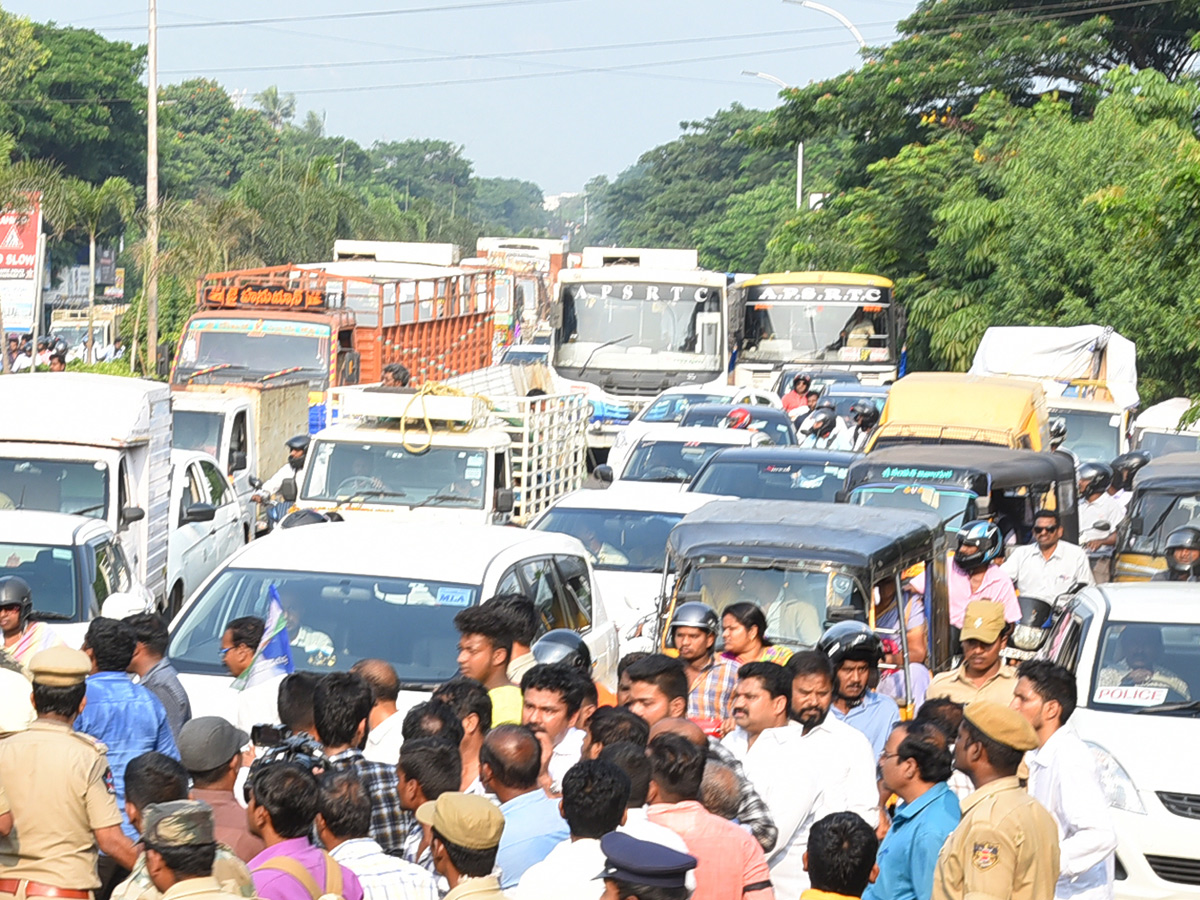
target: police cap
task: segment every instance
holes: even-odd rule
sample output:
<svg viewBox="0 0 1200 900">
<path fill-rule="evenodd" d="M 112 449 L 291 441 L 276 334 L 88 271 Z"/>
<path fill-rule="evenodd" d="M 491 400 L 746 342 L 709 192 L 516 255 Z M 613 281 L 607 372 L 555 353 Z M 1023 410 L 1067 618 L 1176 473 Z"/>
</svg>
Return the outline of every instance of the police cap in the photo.
<svg viewBox="0 0 1200 900">
<path fill-rule="evenodd" d="M 687 873 L 697 865 L 697 860 L 692 856 L 652 842 L 637 839 L 625 833 L 614 831 L 603 836 L 599 842 L 606 859 L 605 869 L 596 877 L 612 879 L 639 885 L 665 887 L 685 887 L 687 883 Z"/>
<path fill-rule="evenodd" d="M 215 842 L 214 822 L 212 809 L 205 803 L 193 800 L 177 800 L 147 806 L 144 811 L 142 837 L 146 846 L 156 849 L 176 848 L 211 844 Z"/>
<path fill-rule="evenodd" d="M 84 652 L 61 645 L 37 652 L 30 661 L 29 668 L 34 683 L 53 687 L 67 687 L 83 683 L 92 670 L 91 660 Z"/>
<path fill-rule="evenodd" d="M 988 700 L 975 700 L 965 706 L 964 718 L 990 739 L 1019 751 L 1033 750 L 1038 747 L 1037 737 L 1031 725 L 1021 714 L 1006 706 Z"/>
</svg>

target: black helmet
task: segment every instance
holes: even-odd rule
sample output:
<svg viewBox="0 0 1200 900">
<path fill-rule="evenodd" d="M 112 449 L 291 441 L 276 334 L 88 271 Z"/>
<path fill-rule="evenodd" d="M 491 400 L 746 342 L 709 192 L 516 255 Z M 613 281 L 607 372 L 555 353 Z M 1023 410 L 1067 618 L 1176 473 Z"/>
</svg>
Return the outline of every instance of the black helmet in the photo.
<svg viewBox="0 0 1200 900">
<path fill-rule="evenodd" d="M 592 660 L 590 652 L 582 637 L 572 630 L 559 628 L 549 631 L 533 643 L 531 651 L 538 664 L 564 664 L 590 675 Z"/>
<path fill-rule="evenodd" d="M 827 409 L 836 411 L 837 405 L 836 399 L 831 396 L 826 395 L 819 398 L 816 405 L 815 409 Z"/>
<path fill-rule="evenodd" d="M 1128 490 L 1132 488 L 1133 479 L 1137 472 L 1151 461 L 1151 456 L 1149 452 L 1142 450 L 1135 450 L 1120 455 L 1112 461 L 1111 466 L 1113 473 L 1113 483 L 1122 489 Z"/>
<path fill-rule="evenodd" d="M 864 429 L 868 429 L 873 428 L 879 419 L 879 412 L 874 402 L 866 399 L 861 399 L 856 401 L 851 407 L 850 411 L 852 420 L 857 421 L 860 426 Z"/>
<path fill-rule="evenodd" d="M 1048 427 L 1049 435 L 1052 443 L 1055 442 L 1061 443 L 1066 438 L 1068 426 L 1065 417 L 1057 416 L 1049 419 Z"/>
<path fill-rule="evenodd" d="M 828 437 L 833 431 L 836 425 L 837 417 L 835 410 L 825 408 L 817 408 L 804 421 L 800 430 L 805 434 L 813 434 L 822 438 Z"/>
<path fill-rule="evenodd" d="M 720 621 L 716 611 L 705 603 L 698 601 L 688 601 L 676 606 L 669 623 L 668 630 L 672 632 L 677 627 L 690 627 L 708 631 L 715 636 L 719 634 L 721 630 Z"/>
<path fill-rule="evenodd" d="M 884 657 L 883 643 L 866 624 L 858 621 L 843 621 L 831 626 L 825 631 L 817 642 L 816 649 L 824 653 L 830 660 L 835 670 L 847 659 L 866 661 L 876 666 Z"/>
<path fill-rule="evenodd" d="M 286 443 L 287 449 L 292 450 L 307 451 L 311 441 L 311 437 L 307 434 L 301 434 L 290 438 Z"/>
<path fill-rule="evenodd" d="M 1000 528 L 995 524 L 986 520 L 972 520 L 964 524 L 958 532 L 954 557 L 959 567 L 967 571 L 973 571 L 988 565 L 1000 555 L 1003 543 Z M 968 555 L 963 555 L 962 550 L 965 545 L 979 546 L 980 552 Z"/>
<path fill-rule="evenodd" d="M 793 390 L 799 392 L 799 387 L 802 382 L 806 388 L 811 387 L 811 376 L 804 372 L 798 372 L 793 376 L 791 384 Z"/>
<path fill-rule="evenodd" d="M 1190 526 L 1183 526 L 1172 531 L 1166 539 L 1165 550 L 1168 567 L 1171 571 L 1183 575 L 1192 575 L 1197 569 L 1196 563 L 1186 564 L 1177 563 L 1172 552 L 1179 549 L 1200 550 L 1200 529 Z"/>
<path fill-rule="evenodd" d="M 5 576 L 0 578 L 0 607 L 15 606 L 20 607 L 20 621 L 22 626 L 32 609 L 32 599 L 31 590 L 27 582 L 19 576 Z"/>
<path fill-rule="evenodd" d="M 1079 495 L 1086 498 L 1089 494 L 1104 492 L 1113 481 L 1113 470 L 1108 464 L 1093 462 L 1087 462 L 1078 467 Z"/>
</svg>

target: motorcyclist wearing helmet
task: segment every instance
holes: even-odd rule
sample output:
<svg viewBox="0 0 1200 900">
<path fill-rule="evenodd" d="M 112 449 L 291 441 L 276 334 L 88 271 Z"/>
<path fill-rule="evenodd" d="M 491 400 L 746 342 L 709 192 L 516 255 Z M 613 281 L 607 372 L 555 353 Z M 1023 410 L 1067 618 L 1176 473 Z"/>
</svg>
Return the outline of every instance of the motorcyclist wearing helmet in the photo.
<svg viewBox="0 0 1200 900">
<path fill-rule="evenodd" d="M 732 723 L 732 697 L 737 683 L 736 666 L 718 656 L 714 650 L 717 636 L 721 629 L 720 621 L 715 610 L 703 602 L 689 601 L 677 605 L 668 625 L 669 640 L 684 663 L 689 689 L 687 717 L 695 720 L 709 731 L 718 727 L 712 723 Z"/>
<path fill-rule="evenodd" d="M 966 607 L 971 601 L 984 599 L 998 602 L 1004 607 L 1006 622 L 1018 622 L 1021 617 L 1021 611 L 1011 578 L 998 565 L 1003 548 L 1003 538 L 999 527 L 987 520 L 973 520 L 965 523 L 958 532 L 953 561 L 947 572 L 950 620 L 952 626 L 956 629 L 962 628 Z M 911 591 L 924 596 L 926 574 L 922 573 L 910 580 Z"/>
<path fill-rule="evenodd" d="M 936 675 L 928 688 L 927 699 L 947 697 L 957 703 L 966 704 L 978 699 L 989 700 L 1005 706 L 1011 704 L 1017 681 L 1016 669 L 1005 664 L 1001 656 L 1012 627 L 1006 620 L 1006 615 L 1000 604 L 987 600 L 974 600 L 967 607 L 960 637 L 962 652 L 962 663 L 955 669 Z"/>
<path fill-rule="evenodd" d="M 288 479 L 295 479 L 299 474 L 305 463 L 307 451 L 311 440 L 310 435 L 302 434 L 293 437 L 286 442 L 288 450 L 288 458 L 286 463 L 251 496 L 254 502 L 261 504 L 268 502 L 276 495 L 280 493 L 284 481 Z"/>
<path fill-rule="evenodd" d="M 748 430 L 752 420 L 752 416 L 749 410 L 741 407 L 732 410 L 726 415 L 723 423 L 726 428 Z"/>
<path fill-rule="evenodd" d="M 892 728 L 899 720 L 899 708 L 895 701 L 871 689 L 871 681 L 878 681 L 878 665 L 884 656 L 883 644 L 870 628 L 862 622 L 844 621 L 827 628 L 816 647 L 828 656 L 834 671 L 834 697 L 831 713 L 867 736 L 876 755 L 880 753 Z"/>
<path fill-rule="evenodd" d="M 834 409 L 818 408 L 805 417 L 798 430 L 803 436 L 798 444 L 802 448 L 840 450 L 851 450 L 853 442 L 850 429 L 844 425 Z"/>
<path fill-rule="evenodd" d="M 808 407 L 807 396 L 811 383 L 811 378 L 808 374 L 801 372 L 793 376 L 790 390 L 784 394 L 781 400 L 783 409 L 793 415 L 802 407 Z"/>
<path fill-rule="evenodd" d="M 536 640 L 530 649 L 538 664 L 565 664 L 581 672 L 592 682 L 596 690 L 596 701 L 599 706 L 611 706 L 616 704 L 616 695 L 592 677 L 593 665 L 591 653 L 582 636 L 571 629 L 560 628 L 551 630 Z M 583 728 L 587 718 L 581 714 L 579 728 Z"/>
<path fill-rule="evenodd" d="M 1121 504 L 1106 492 L 1113 479 L 1113 470 L 1107 464 L 1090 462 L 1082 465 L 1077 469 L 1079 498 L 1078 513 L 1081 545 L 1091 558 L 1094 577 L 1097 583 L 1105 583 L 1110 579 L 1112 557 L 1117 538 L 1117 526 L 1125 516 L 1125 511 Z"/>
<path fill-rule="evenodd" d="M 862 451 L 879 420 L 879 411 L 874 402 L 868 399 L 860 399 L 853 404 L 850 411 L 850 416 L 855 425 L 852 431 L 852 449 L 856 451 Z"/>
<path fill-rule="evenodd" d="M 1122 509 L 1127 511 L 1128 504 L 1132 494 L 1133 481 L 1138 471 L 1150 462 L 1152 456 L 1145 450 L 1135 450 L 1120 455 L 1112 461 L 1113 480 L 1108 490 L 1108 495 L 1121 504 Z"/>
<path fill-rule="evenodd" d="M 64 643 L 46 623 L 31 620 L 30 615 L 33 609 L 31 589 L 26 581 L 19 576 L 11 575 L 0 578 L 0 630 L 3 634 L 4 649 L 9 658 L 26 668 L 29 661 L 38 651 L 62 645 Z"/>
<path fill-rule="evenodd" d="M 1172 531 L 1167 537 L 1165 551 L 1167 566 L 1165 570 L 1154 575 L 1151 581 L 1196 582 L 1200 581 L 1200 529 L 1189 526 L 1183 526 Z"/>
</svg>

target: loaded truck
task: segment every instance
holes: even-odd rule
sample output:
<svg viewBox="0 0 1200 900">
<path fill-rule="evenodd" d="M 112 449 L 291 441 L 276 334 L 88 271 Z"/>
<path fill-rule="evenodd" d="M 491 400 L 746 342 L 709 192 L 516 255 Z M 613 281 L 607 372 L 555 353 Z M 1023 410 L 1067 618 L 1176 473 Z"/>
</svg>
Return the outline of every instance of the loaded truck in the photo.
<svg viewBox="0 0 1200 900">
<path fill-rule="evenodd" d="M 252 511 L 256 508 L 249 497 L 254 491 L 251 480 L 267 481 L 287 460 L 286 440 L 307 431 L 309 426 L 308 386 L 302 383 L 276 383 L 240 383 L 194 384 L 172 393 L 174 441 L 175 448 L 204 452 L 216 458 L 232 483 L 243 509 Z"/>
<path fill-rule="evenodd" d="M 495 274 L 491 269 L 470 271 L 452 266 L 354 259 L 324 263 L 289 265 L 210 274 L 198 283 L 197 311 L 185 325 L 170 377 L 176 390 L 199 383 L 295 381 L 309 385 L 309 431 L 315 433 L 329 423 L 328 396 L 331 388 L 380 381 L 384 365 L 397 362 L 407 367 L 415 381 L 439 380 L 489 365 L 491 358 Z"/>
<path fill-rule="evenodd" d="M 33 373 L 19 377 L 0 378 L 0 409 L 4 409 L 5 425 L 0 431 L 0 507 L 74 514 L 103 520 L 117 536 L 136 576 L 159 604 L 165 599 L 171 467 L 171 400 L 168 385 L 146 380 L 86 373 Z"/>
<path fill-rule="evenodd" d="M 573 393 L 526 396 L 531 389 L 551 384 L 545 367 L 495 366 L 419 389 L 381 388 L 373 385 L 335 389 L 338 422 L 316 434 L 297 484 L 296 507 L 348 517 L 370 513 L 391 513 L 459 523 L 525 524 L 559 497 L 580 487 L 586 477 L 585 437 L 589 408 L 585 398 Z"/>
</svg>

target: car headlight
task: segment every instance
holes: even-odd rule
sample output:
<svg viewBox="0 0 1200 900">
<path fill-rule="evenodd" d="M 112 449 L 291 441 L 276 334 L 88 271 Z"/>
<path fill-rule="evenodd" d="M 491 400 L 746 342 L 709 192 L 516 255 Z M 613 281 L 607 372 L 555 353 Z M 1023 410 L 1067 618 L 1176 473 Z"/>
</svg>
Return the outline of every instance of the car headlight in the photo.
<svg viewBox="0 0 1200 900">
<path fill-rule="evenodd" d="M 1096 761 L 1102 789 L 1109 806 L 1145 816 L 1147 812 L 1141 800 L 1135 785 L 1128 773 L 1111 753 L 1099 745 L 1090 741 L 1086 742 Z"/>
</svg>

